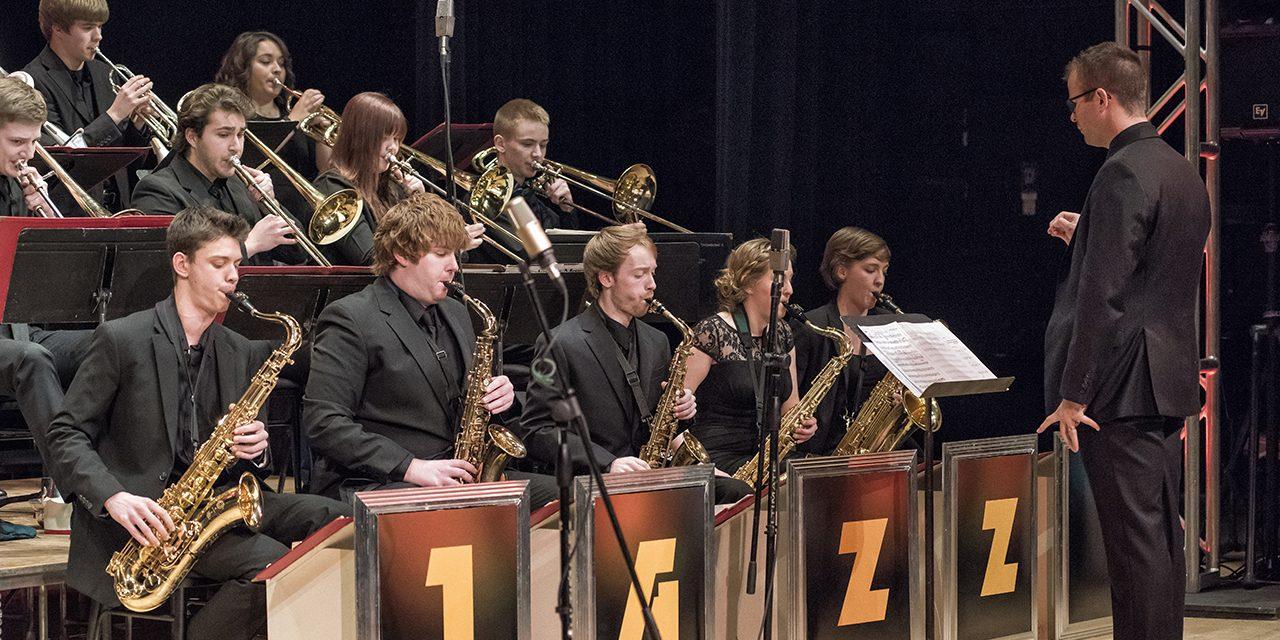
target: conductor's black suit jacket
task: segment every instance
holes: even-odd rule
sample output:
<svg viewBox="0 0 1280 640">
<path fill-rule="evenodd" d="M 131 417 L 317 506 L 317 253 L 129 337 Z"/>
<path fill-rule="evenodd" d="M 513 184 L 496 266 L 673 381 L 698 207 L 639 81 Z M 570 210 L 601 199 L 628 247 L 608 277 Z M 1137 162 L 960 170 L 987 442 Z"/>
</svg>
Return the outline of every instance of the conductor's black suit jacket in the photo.
<svg viewBox="0 0 1280 640">
<path fill-rule="evenodd" d="M 1150 122 L 1133 125 L 1116 136 L 1086 198 L 1069 251 L 1071 267 L 1060 285 L 1045 337 L 1046 408 L 1052 412 L 1063 398 L 1088 405 L 1087 413 L 1097 421 L 1139 416 L 1185 417 L 1199 412 L 1197 311 L 1199 277 L 1202 272 L 1202 253 L 1211 221 L 1206 189 L 1196 168 L 1160 138 Z"/>
<path fill-rule="evenodd" d="M 166 300 L 151 308 L 100 325 L 93 334 L 85 360 L 77 372 L 59 414 L 53 419 L 48 435 L 51 466 L 59 488 L 74 505 L 67 584 L 102 603 L 116 602 L 111 579 L 104 571 L 109 559 L 130 537 L 106 512 L 103 502 L 121 490 L 157 500 L 171 481 L 180 440 L 178 429 L 179 362 L 174 340 L 186 343 L 183 335 L 171 339 L 161 322 L 158 308 L 172 301 Z M 216 323 L 211 326 L 217 365 L 218 404 L 224 408 L 241 397 L 272 348 L 268 342 L 252 341 Z M 265 471 L 238 459 L 226 473 L 232 478 L 247 470 L 265 479 Z"/>
<path fill-rule="evenodd" d="M 315 492 L 336 498 L 344 484 L 353 487 L 400 482 L 411 459 L 449 459 L 456 430 L 450 419 L 448 388 L 443 369 L 390 281 L 384 275 L 363 289 L 328 305 L 319 317 L 304 402 L 303 418 L 316 460 L 312 478 Z M 437 304 L 463 357 L 463 370 L 470 370 L 475 337 L 466 305 L 449 297 Z"/>
<path fill-rule="evenodd" d="M 647 425 L 628 423 L 625 407 L 636 403 L 616 354 L 618 347 L 599 312 L 592 307 L 552 330 L 554 359 L 573 387 L 589 426 L 593 453 L 603 473 L 617 457 L 635 456 L 649 436 Z M 558 391 L 532 381 L 528 388 L 520 427 L 530 458 L 548 465 L 555 465 L 557 446 L 557 428 L 551 413 L 551 403 L 558 398 Z M 662 395 L 661 383 L 666 377 L 671 356 L 670 343 L 663 332 L 637 319 L 638 367 L 636 372 L 651 413 Z M 570 430 L 568 438 L 574 473 L 587 473 L 589 469 L 584 443 Z M 540 338 L 537 347 L 538 358 L 548 354 L 545 339 Z"/>
</svg>

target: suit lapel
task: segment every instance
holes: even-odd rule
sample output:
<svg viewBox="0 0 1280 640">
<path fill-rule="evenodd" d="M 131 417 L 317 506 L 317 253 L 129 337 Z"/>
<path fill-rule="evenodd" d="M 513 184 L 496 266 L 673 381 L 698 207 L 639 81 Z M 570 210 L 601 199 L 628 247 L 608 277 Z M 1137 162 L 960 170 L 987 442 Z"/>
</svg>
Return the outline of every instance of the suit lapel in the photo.
<svg viewBox="0 0 1280 640">
<path fill-rule="evenodd" d="M 376 291 L 380 309 L 385 314 L 387 323 L 416 363 L 441 407 L 448 407 L 448 400 L 445 391 L 445 384 L 438 362 L 429 349 L 421 331 L 414 323 L 389 282 L 380 277 Z"/>
<path fill-rule="evenodd" d="M 178 441 L 177 420 L 177 387 L 179 372 L 177 365 L 175 348 L 157 316 L 152 342 L 154 359 L 155 359 L 157 380 L 160 386 L 163 416 L 171 446 Z"/>
<path fill-rule="evenodd" d="M 660 383 L 664 378 L 668 363 L 664 360 L 661 345 L 661 341 L 653 331 L 649 331 L 650 327 L 638 319 L 635 319 L 639 352 L 639 358 L 640 370 L 657 372 L 653 375 L 642 376 L 641 383 L 647 401 L 653 403 L 660 394 Z"/>
<path fill-rule="evenodd" d="M 214 324 L 209 329 L 214 332 L 214 350 L 216 358 L 219 398 L 220 405 L 224 410 L 231 402 L 237 402 L 242 395 L 247 385 L 244 379 L 244 363 L 240 355 L 233 347 L 227 335 L 228 331 L 222 325 Z"/>
<path fill-rule="evenodd" d="M 111 88 L 109 71 L 105 63 L 98 64 L 96 60 L 87 63 L 94 87 L 95 101 L 99 113 L 105 114 L 115 100 L 115 93 Z"/>
<path fill-rule="evenodd" d="M 584 338 L 593 356 L 603 371 L 618 401 L 623 407 L 634 402 L 630 388 L 620 367 L 616 356 L 617 346 L 600 316 L 594 309 L 588 309 L 583 314 L 583 324 Z"/>
<path fill-rule="evenodd" d="M 474 345 L 466 342 L 464 337 L 473 333 L 470 323 L 470 313 L 468 309 L 464 308 L 462 313 L 453 313 L 454 304 L 446 306 L 442 304 L 440 308 L 441 315 L 449 329 L 463 359 L 463 371 L 470 371 L 474 356 L 473 351 Z"/>
<path fill-rule="evenodd" d="M 53 86 L 60 98 L 60 103 L 75 110 L 87 124 L 93 120 L 90 114 L 80 107 L 79 101 L 75 99 L 77 91 L 73 85 L 65 66 L 50 47 L 46 46 L 40 55 L 41 61 L 47 72 Z"/>
</svg>

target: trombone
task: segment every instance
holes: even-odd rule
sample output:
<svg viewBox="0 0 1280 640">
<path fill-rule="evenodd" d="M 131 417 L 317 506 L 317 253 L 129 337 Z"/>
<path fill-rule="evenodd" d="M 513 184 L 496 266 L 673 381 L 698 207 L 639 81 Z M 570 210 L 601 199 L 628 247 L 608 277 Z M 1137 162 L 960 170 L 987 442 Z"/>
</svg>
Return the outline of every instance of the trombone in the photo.
<svg viewBox="0 0 1280 640">
<path fill-rule="evenodd" d="M 650 166 L 643 164 L 634 164 L 627 168 L 618 179 L 609 179 L 558 162 L 543 160 L 534 163 L 534 168 L 539 172 L 532 180 L 531 186 L 539 190 L 544 190 L 556 179 L 562 178 L 568 182 L 611 201 L 617 219 L 596 212 L 577 203 L 571 203 L 574 208 L 612 224 L 634 223 L 644 218 L 666 226 L 678 232 L 691 233 L 689 229 L 665 219 L 648 211 L 656 197 L 656 177 Z M 486 168 L 486 175 L 498 168 L 496 148 L 491 147 L 476 153 L 472 163 Z M 493 180 L 500 180 L 496 175 Z"/>
<path fill-rule="evenodd" d="M 63 218 L 64 216 L 50 197 L 48 191 L 44 188 L 37 185 L 35 187 L 44 204 L 37 204 L 35 211 L 39 216 L 46 218 Z M 17 163 L 18 169 L 25 171 L 28 166 L 26 161 L 22 160 Z M 28 177 L 23 175 L 22 183 L 25 185 L 32 185 L 35 183 Z"/>
<path fill-rule="evenodd" d="M 245 139 L 256 147 L 270 163 L 275 165 L 314 210 L 305 234 L 298 222 L 274 200 L 266 206 L 278 215 L 277 209 L 286 213 L 280 217 L 289 224 L 303 249 L 319 264 L 332 267 L 315 246 L 331 244 L 341 239 L 351 232 L 360 221 L 364 203 L 354 189 L 345 189 L 328 196 L 321 193 L 300 174 L 286 163 L 251 131 L 245 129 Z M 255 186 L 247 171 L 236 170 L 251 188 Z"/>
<path fill-rule="evenodd" d="M 94 198 L 74 180 L 71 176 L 42 145 L 36 143 L 35 148 L 36 154 L 46 163 L 53 175 L 57 177 L 77 204 L 91 217 L 100 218 L 106 218 L 135 215 L 143 215 L 142 211 L 134 208 L 126 209 L 113 213 Z M 63 217 L 50 200 L 47 192 L 42 191 L 42 195 L 53 209 L 55 215 L 44 217 Z"/>
<path fill-rule="evenodd" d="M 336 143 L 340 130 L 342 117 L 326 105 L 317 110 L 308 115 L 296 125 L 304 134 L 320 143 L 332 148 Z M 447 199 L 447 193 L 442 187 L 427 179 L 412 167 L 410 160 L 415 160 L 444 175 L 448 174 L 444 162 L 401 142 L 398 149 L 405 157 L 390 153 L 387 158 L 391 165 L 406 174 L 417 178 Z M 496 223 L 495 219 L 501 216 L 503 207 L 511 197 L 512 185 L 508 183 L 505 195 L 498 194 L 500 202 L 494 207 L 491 202 L 485 207 L 477 207 L 463 203 L 463 207 L 471 215 L 473 220 L 479 221 L 515 244 L 521 243 L 514 234 Z M 472 174 L 454 170 L 454 182 L 464 190 L 474 193 L 473 188 L 477 180 Z M 482 239 L 512 260 L 519 261 L 524 260 L 486 234 Z M 274 83 L 297 100 L 303 93 L 288 87 L 275 78 Z M 328 120 L 327 124 L 318 124 L 317 119 Z"/>
<path fill-rule="evenodd" d="M 444 188 L 427 179 L 414 169 L 409 161 L 399 157 L 393 153 L 389 153 L 386 158 L 392 166 L 407 175 L 417 178 L 447 200 L 448 194 Z M 515 244 L 520 245 L 520 239 L 505 228 L 500 226 L 489 216 L 475 209 L 466 203 L 461 203 L 474 218 Z M 522 262 L 522 258 L 486 234 L 480 238 L 513 261 Z M 470 189 L 467 185 L 472 183 L 474 176 L 461 172 L 455 172 L 455 181 L 465 189 Z"/>
<path fill-rule="evenodd" d="M 176 138 L 178 131 L 178 115 L 152 92 L 148 104 L 151 110 L 150 114 L 142 116 L 142 121 L 151 132 L 150 141 L 158 160 L 163 160 L 171 148 L 171 141 Z M 99 49 L 95 49 L 95 55 L 110 67 L 109 79 L 114 90 L 118 93 L 123 85 L 136 75 L 129 68 L 114 63 Z"/>
</svg>

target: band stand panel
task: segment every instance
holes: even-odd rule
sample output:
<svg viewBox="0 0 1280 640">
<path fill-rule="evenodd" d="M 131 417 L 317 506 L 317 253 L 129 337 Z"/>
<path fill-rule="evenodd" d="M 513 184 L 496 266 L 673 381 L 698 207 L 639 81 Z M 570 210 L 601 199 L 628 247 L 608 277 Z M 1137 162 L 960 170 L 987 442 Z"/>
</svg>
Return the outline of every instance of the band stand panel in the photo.
<svg viewBox="0 0 1280 640">
<path fill-rule="evenodd" d="M 118 244 L 111 264 L 110 287 L 110 297 L 105 306 L 105 320 L 116 319 L 153 306 L 171 294 L 174 280 L 170 258 L 162 229 L 156 238 Z"/>
<path fill-rule="evenodd" d="M 603 476 L 643 587 L 652 590 L 647 595 L 662 638 L 715 639 L 714 626 L 715 551 L 712 527 L 714 500 L 712 465 L 696 465 Z M 637 640 L 645 638 L 643 616 L 598 489 L 589 475 L 575 478 L 574 522 L 578 547 L 573 558 L 574 637 Z"/>
<path fill-rule="evenodd" d="M 356 531 L 356 585 L 358 637 L 362 640 L 389 640 L 435 638 L 529 639 L 530 635 L 529 584 L 529 495 L 526 481 L 508 481 L 437 488 L 415 488 L 360 492 L 354 496 Z"/>
<path fill-rule="evenodd" d="M 1055 438 L 1055 487 L 1058 506 L 1053 524 L 1054 550 L 1051 577 L 1052 601 L 1054 605 L 1054 628 L 1052 637 L 1056 640 L 1079 640 L 1110 635 L 1112 631 L 1110 582 L 1096 506 L 1081 456 L 1071 452 L 1059 438 Z"/>
<path fill-rule="evenodd" d="M 782 579 L 777 611 L 788 619 L 789 637 L 821 640 L 853 637 L 870 640 L 909 638 L 916 640 L 924 638 L 923 584 L 921 579 L 916 497 L 916 451 L 900 451 L 880 454 L 788 460 L 786 474 L 789 490 L 782 494 L 786 527 L 787 563 L 778 567 Z"/>
<path fill-rule="evenodd" d="M 1039 625 L 1039 609 L 1035 592 L 1037 560 L 1036 495 L 1036 435 L 1030 434 L 943 444 L 943 525 L 939 609 L 943 640 L 1034 639 Z"/>
</svg>

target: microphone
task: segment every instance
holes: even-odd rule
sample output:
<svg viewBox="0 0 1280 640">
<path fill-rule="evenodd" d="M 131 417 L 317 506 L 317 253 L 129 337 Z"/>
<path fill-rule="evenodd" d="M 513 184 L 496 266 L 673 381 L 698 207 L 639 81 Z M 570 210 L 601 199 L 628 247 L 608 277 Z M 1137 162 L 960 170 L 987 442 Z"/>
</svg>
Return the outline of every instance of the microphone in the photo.
<svg viewBox="0 0 1280 640">
<path fill-rule="evenodd" d="M 562 280 L 560 269 L 555 257 L 551 243 L 541 225 L 523 197 L 517 196 L 510 199 L 506 209 L 527 256 L 527 264 L 536 264 L 543 267 L 552 279 L 558 282 Z"/>
<path fill-rule="evenodd" d="M 776 274 L 784 274 L 790 263 L 790 247 L 789 230 L 785 229 L 773 229 L 771 237 L 770 254 L 770 263 L 772 271 Z"/>
<path fill-rule="evenodd" d="M 453 37 L 455 24 L 454 5 L 453 0 L 438 0 L 437 4 L 435 22 L 435 34 L 437 38 L 446 38 Z"/>
</svg>

